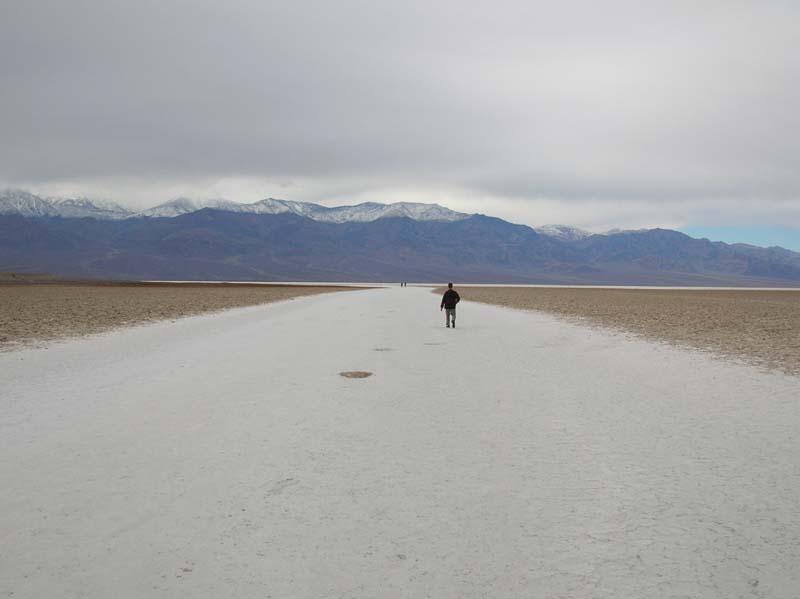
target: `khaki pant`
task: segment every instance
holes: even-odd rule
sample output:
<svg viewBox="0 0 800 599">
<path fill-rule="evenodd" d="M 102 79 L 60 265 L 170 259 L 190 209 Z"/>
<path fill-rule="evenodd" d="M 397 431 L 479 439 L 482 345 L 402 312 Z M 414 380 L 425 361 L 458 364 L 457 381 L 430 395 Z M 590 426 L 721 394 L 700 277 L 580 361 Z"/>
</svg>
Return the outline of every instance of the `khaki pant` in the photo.
<svg viewBox="0 0 800 599">
<path fill-rule="evenodd" d="M 455 325 L 456 313 L 456 309 L 454 308 L 445 308 L 446 318 L 446 323 L 449 328 L 451 319 L 452 317 L 452 322 L 453 326 Z"/>
</svg>

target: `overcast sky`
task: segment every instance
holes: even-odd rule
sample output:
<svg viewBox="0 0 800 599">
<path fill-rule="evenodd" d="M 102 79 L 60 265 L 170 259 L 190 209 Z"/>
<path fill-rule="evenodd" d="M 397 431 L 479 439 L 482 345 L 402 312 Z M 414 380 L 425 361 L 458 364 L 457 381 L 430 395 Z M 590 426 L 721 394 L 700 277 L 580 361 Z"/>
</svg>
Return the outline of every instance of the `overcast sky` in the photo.
<svg viewBox="0 0 800 599">
<path fill-rule="evenodd" d="M 486 213 L 528 224 L 563 222 L 597 230 L 612 227 L 800 227 L 800 3 L 795 0 L 516 2 L 382 1 L 80 1 L 4 0 L 0 25 L 0 187 L 20 187 L 43 194 L 106 197 L 134 207 L 147 207 L 180 195 L 250 201 L 271 197 L 335 204 L 380 201 L 435 201 L 457 210 Z"/>
</svg>

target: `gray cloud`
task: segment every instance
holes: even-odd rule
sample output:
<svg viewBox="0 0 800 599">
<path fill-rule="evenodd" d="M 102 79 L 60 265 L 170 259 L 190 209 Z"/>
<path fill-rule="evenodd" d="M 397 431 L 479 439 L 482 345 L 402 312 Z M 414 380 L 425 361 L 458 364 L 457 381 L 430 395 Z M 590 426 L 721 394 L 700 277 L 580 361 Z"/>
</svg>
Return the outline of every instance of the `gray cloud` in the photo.
<svg viewBox="0 0 800 599">
<path fill-rule="evenodd" d="M 800 115 L 800 58 L 794 46 L 800 7 L 796 2 L 558 2 L 338 2 L 32 1 L 7 3 L 0 27 L 0 132 L 0 184 L 26 186 L 38 190 L 107 195 L 140 206 L 183 193 L 254 200 L 266 195 L 329 202 L 366 199 L 440 201 L 456 209 L 471 208 L 525 222 L 542 222 L 550 217 L 588 226 L 615 223 L 675 226 L 704 219 L 800 225 L 800 215 L 785 203 L 800 200 Z"/>
</svg>

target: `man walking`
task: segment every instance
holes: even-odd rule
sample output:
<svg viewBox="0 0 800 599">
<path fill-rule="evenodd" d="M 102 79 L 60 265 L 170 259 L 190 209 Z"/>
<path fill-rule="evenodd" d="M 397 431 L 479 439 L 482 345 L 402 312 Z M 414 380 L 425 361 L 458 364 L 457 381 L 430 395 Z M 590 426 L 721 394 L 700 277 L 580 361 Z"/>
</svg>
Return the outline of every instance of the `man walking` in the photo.
<svg viewBox="0 0 800 599">
<path fill-rule="evenodd" d="M 452 318 L 452 327 L 455 328 L 456 310 L 456 304 L 460 302 L 460 296 L 453 288 L 453 284 L 448 282 L 448 289 L 444 294 L 440 306 L 440 311 L 444 308 L 446 315 L 446 327 L 450 328 Z"/>
</svg>

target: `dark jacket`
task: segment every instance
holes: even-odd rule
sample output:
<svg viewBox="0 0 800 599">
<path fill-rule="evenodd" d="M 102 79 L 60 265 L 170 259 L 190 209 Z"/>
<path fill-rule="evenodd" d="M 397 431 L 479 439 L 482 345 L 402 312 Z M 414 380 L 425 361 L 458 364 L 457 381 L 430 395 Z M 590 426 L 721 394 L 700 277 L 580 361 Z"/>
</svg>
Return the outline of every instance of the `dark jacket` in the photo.
<svg viewBox="0 0 800 599">
<path fill-rule="evenodd" d="M 440 307 L 447 309 L 454 309 L 456 305 L 460 300 L 460 296 L 456 291 L 452 289 L 448 289 L 444 294 L 441 303 Z"/>
</svg>

